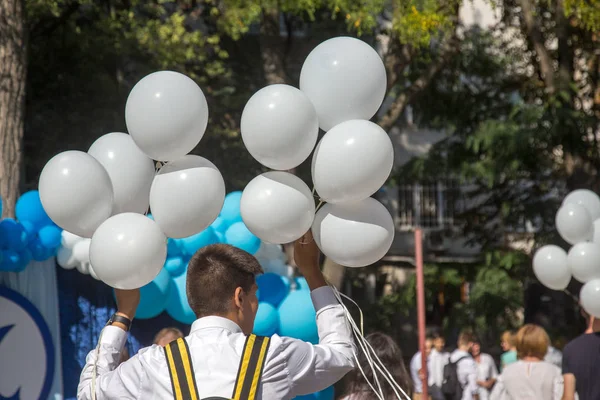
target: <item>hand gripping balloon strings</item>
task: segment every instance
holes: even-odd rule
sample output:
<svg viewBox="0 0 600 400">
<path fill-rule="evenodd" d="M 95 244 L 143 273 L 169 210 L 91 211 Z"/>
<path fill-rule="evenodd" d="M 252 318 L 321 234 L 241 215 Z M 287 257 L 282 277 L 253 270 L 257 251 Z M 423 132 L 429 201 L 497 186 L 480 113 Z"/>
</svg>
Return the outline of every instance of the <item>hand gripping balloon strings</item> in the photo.
<svg viewBox="0 0 600 400">
<path fill-rule="evenodd" d="M 356 352 L 354 355 L 357 366 L 366 381 L 379 400 L 386 400 L 385 395 L 380 382 L 380 376 L 385 379 L 392 389 L 397 399 L 403 399 L 410 400 L 409 396 L 394 380 L 392 375 L 381 361 L 368 341 L 364 338 L 363 321 L 363 314 L 358 304 L 349 297 L 339 292 L 334 286 L 330 284 L 338 301 L 343 308 L 345 316 L 352 329 L 354 336 L 359 347 L 365 356 L 367 362 L 373 373 L 373 378 L 374 382 L 369 381 L 362 366 L 360 365 Z M 360 327 L 358 327 L 351 314 L 343 302 L 342 297 L 353 303 L 359 311 L 360 319 Z"/>
</svg>

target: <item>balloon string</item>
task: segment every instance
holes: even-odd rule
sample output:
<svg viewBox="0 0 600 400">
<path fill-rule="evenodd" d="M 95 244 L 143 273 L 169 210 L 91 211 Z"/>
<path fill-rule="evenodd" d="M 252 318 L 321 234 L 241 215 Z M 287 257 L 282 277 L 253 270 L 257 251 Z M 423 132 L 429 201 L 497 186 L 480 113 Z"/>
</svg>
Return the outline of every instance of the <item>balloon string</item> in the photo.
<svg viewBox="0 0 600 400">
<path fill-rule="evenodd" d="M 319 210 L 324 203 L 320 198 L 319 201 L 319 202 L 316 208 L 315 212 Z"/>
<path fill-rule="evenodd" d="M 564 289 L 563 292 L 569 296 L 577 303 L 579 303 L 579 299 L 567 289 Z"/>
</svg>

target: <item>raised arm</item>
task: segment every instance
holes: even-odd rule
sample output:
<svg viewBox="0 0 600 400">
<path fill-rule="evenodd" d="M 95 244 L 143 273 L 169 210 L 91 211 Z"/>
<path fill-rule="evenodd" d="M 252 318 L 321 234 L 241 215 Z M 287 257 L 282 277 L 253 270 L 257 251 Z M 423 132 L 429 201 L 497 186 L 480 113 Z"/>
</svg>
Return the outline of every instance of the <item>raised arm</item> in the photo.
<svg viewBox="0 0 600 400">
<path fill-rule="evenodd" d="M 125 363 L 119 364 L 122 350 L 127 338 L 127 325 L 116 321 L 112 325 L 104 328 L 99 339 L 98 350 L 94 348 L 88 355 L 80 379 L 77 396 L 78 400 L 93 400 L 93 390 L 97 400 L 104 399 L 123 398 L 138 399 L 143 385 L 148 383 L 144 371 L 137 355 L 133 357 Z M 140 297 L 139 290 L 124 291 L 116 289 L 116 294 L 118 310 L 117 314 L 132 320 L 135 314 Z"/>
<path fill-rule="evenodd" d="M 299 395 L 307 394 L 324 389 L 338 381 L 355 366 L 354 358 L 355 348 L 352 332 L 344 314 L 344 310 L 335 297 L 332 289 L 328 286 L 319 266 L 319 251 L 310 232 L 295 243 L 295 259 L 298 267 L 306 279 L 310 289 L 313 303 L 317 316 L 317 325 L 319 337 L 319 344 L 315 345 L 291 338 L 282 338 L 279 355 L 274 357 L 286 357 L 286 373 L 292 382 L 292 397 Z M 270 379 L 266 374 L 264 380 Z"/>
</svg>

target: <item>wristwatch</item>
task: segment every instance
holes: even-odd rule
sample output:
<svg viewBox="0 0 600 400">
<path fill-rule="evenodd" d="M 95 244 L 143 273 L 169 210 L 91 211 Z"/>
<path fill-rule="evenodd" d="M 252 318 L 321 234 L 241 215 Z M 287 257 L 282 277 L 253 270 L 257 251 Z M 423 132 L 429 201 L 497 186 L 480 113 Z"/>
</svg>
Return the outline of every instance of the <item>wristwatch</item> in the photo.
<svg viewBox="0 0 600 400">
<path fill-rule="evenodd" d="M 126 330 L 129 331 L 131 326 L 132 322 L 131 320 L 121 315 L 115 314 L 113 314 L 108 321 L 106 325 L 109 326 L 116 322 L 120 323 L 126 326 Z"/>
</svg>

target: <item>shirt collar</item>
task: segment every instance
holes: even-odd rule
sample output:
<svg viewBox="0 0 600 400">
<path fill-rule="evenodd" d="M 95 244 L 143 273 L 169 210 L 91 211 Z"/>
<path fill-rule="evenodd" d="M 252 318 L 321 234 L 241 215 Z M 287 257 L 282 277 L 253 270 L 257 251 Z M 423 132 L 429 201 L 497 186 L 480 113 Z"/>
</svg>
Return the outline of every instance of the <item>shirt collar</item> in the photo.
<svg viewBox="0 0 600 400">
<path fill-rule="evenodd" d="M 233 321 L 223 317 L 217 316 L 208 316 L 197 319 L 192 325 L 191 328 L 191 332 L 203 329 L 215 328 L 219 328 L 227 330 L 233 333 L 241 333 L 242 331 L 240 327 Z"/>
</svg>

